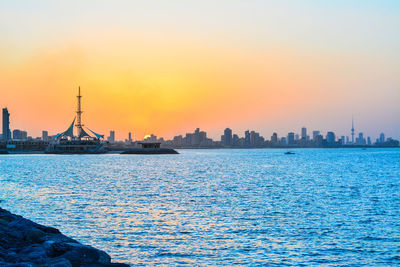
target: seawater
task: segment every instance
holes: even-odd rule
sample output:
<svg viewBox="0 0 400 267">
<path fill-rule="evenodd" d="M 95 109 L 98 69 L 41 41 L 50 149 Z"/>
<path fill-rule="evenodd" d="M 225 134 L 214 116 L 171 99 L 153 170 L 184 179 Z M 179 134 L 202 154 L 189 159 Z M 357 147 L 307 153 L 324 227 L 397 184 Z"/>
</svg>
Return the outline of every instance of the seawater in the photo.
<svg viewBox="0 0 400 267">
<path fill-rule="evenodd" d="M 53 226 L 81 242 L 106 251 L 116 260 L 138 265 L 360 265 L 400 265 L 400 149 L 295 149 L 295 155 L 284 155 L 285 150 L 255 149 L 251 150 L 180 150 L 180 155 L 0 155 L 0 206 L 42 224 Z"/>
</svg>

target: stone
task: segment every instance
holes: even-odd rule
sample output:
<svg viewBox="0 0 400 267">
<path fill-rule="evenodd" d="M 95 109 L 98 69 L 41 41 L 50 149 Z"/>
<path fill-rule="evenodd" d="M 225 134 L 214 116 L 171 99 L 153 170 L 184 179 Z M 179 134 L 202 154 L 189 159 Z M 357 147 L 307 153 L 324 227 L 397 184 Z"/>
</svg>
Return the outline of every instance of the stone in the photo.
<svg viewBox="0 0 400 267">
<path fill-rule="evenodd" d="M 125 267 L 130 265 L 119 263 L 111 263 L 111 257 L 106 253 L 90 246 L 84 245 L 73 239 L 62 234 L 58 229 L 38 224 L 0 208 L 0 266 L 15 267 L 46 266 L 65 267 L 85 266 L 88 267 Z"/>
</svg>

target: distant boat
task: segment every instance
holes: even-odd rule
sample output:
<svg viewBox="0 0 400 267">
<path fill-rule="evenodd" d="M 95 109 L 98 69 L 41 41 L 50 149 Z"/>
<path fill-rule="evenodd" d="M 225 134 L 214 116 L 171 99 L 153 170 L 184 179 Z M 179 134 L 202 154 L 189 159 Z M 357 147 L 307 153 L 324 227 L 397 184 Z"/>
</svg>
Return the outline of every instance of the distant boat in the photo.
<svg viewBox="0 0 400 267">
<path fill-rule="evenodd" d="M 291 151 L 288 151 L 283 154 L 290 155 L 295 154 L 295 153 Z"/>
</svg>

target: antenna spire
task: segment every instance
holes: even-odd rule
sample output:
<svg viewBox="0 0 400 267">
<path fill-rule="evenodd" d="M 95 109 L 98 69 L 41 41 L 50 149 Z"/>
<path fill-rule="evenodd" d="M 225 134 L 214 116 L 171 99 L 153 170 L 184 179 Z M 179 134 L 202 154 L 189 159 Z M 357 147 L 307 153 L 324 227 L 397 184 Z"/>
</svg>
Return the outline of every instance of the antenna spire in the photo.
<svg viewBox="0 0 400 267">
<path fill-rule="evenodd" d="M 77 118 L 76 125 L 75 125 L 77 128 L 77 135 L 80 139 L 81 135 L 82 131 L 83 131 L 82 126 L 83 126 L 81 122 L 81 114 L 83 113 L 81 109 L 81 101 L 82 95 L 81 97 L 80 85 L 78 88 L 78 92 L 77 101 L 78 99 L 77 106 Z"/>
</svg>

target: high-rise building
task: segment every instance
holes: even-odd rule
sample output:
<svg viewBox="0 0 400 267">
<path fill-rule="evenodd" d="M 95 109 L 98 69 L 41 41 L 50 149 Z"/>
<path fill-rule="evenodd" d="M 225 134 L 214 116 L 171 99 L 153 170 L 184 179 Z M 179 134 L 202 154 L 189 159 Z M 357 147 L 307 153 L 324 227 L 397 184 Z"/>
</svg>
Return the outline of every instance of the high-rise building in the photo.
<svg viewBox="0 0 400 267">
<path fill-rule="evenodd" d="M 42 140 L 44 141 L 48 141 L 49 137 L 48 139 L 48 131 L 42 131 Z"/>
<path fill-rule="evenodd" d="M 224 140 L 223 145 L 228 147 L 232 146 L 232 130 L 230 128 L 226 128 L 224 131 L 224 138 L 223 138 Z"/>
<path fill-rule="evenodd" d="M 330 145 L 334 145 L 336 140 L 335 133 L 333 132 L 328 132 L 326 138 L 327 144 Z"/>
<path fill-rule="evenodd" d="M 250 147 L 251 145 L 250 133 L 248 129 L 246 132 L 245 130 L 245 145 L 246 147 Z"/>
<path fill-rule="evenodd" d="M 284 145 L 288 144 L 287 143 L 287 141 L 286 137 L 282 137 L 281 139 L 281 143 Z"/>
<path fill-rule="evenodd" d="M 128 142 L 132 143 L 133 139 L 132 141 L 132 134 L 130 131 L 128 134 Z"/>
<path fill-rule="evenodd" d="M 232 141 L 232 146 L 237 147 L 239 146 L 239 136 L 237 134 L 233 134 Z"/>
<path fill-rule="evenodd" d="M 362 132 L 360 132 L 358 138 L 356 138 L 356 145 L 366 145 L 366 141 L 364 137 Z"/>
<path fill-rule="evenodd" d="M 9 113 L 7 108 L 3 108 L 2 113 L 2 136 L 3 140 L 11 140 L 10 122 L 9 117 L 10 119 L 10 113 Z"/>
<path fill-rule="evenodd" d="M 385 134 L 383 133 L 381 133 L 379 137 L 379 141 L 380 143 L 384 143 L 385 141 Z"/>
<path fill-rule="evenodd" d="M 273 133 L 273 135 L 271 137 L 271 143 L 274 144 L 278 143 L 278 137 L 277 133 Z"/>
<path fill-rule="evenodd" d="M 301 139 L 306 140 L 307 140 L 307 131 L 306 127 L 303 127 L 301 130 Z"/>
<path fill-rule="evenodd" d="M 108 141 L 111 142 L 115 142 L 115 131 L 113 130 L 110 131 L 110 136 L 108 137 Z"/>
<path fill-rule="evenodd" d="M 288 133 L 287 140 L 288 145 L 294 145 L 295 143 L 295 134 L 293 132 L 289 132 L 291 133 Z"/>
<path fill-rule="evenodd" d="M 315 142 L 316 141 L 316 137 L 320 134 L 320 131 L 316 130 L 314 130 L 313 133 L 313 141 Z"/>
</svg>

